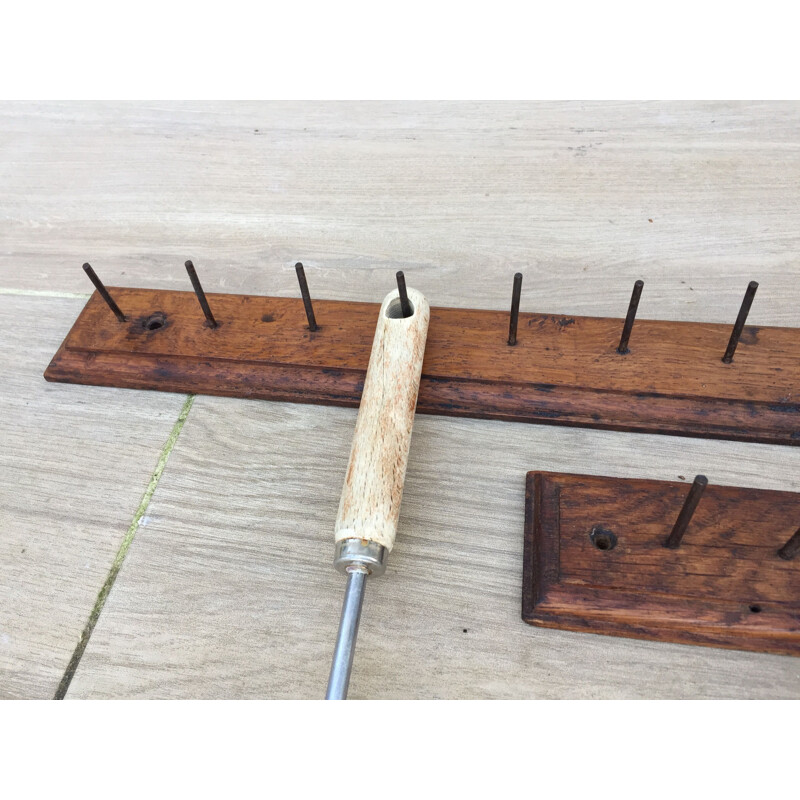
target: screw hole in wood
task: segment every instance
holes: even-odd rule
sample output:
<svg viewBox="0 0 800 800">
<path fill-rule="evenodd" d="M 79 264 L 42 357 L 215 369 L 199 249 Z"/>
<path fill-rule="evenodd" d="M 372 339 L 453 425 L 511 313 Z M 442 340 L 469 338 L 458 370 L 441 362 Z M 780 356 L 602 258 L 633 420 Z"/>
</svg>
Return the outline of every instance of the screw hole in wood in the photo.
<svg viewBox="0 0 800 800">
<path fill-rule="evenodd" d="M 143 327 L 149 331 L 157 330 L 165 326 L 166 320 L 166 315 L 162 312 L 157 312 L 147 317 L 143 322 Z"/>
<path fill-rule="evenodd" d="M 595 526 L 590 533 L 590 539 L 595 548 L 605 551 L 613 549 L 617 543 L 617 537 L 613 532 L 600 526 Z"/>
</svg>

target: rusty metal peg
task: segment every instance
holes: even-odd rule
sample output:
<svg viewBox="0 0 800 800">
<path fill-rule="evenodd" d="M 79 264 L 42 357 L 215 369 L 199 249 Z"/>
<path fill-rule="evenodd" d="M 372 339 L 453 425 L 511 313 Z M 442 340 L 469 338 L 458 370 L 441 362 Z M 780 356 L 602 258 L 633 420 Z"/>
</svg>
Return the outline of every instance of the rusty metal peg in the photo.
<svg viewBox="0 0 800 800">
<path fill-rule="evenodd" d="M 642 280 L 637 280 L 634 285 L 620 341 L 616 352 L 624 355 L 629 352 L 628 344 L 633 327 L 644 284 Z"/>
<path fill-rule="evenodd" d="M 509 326 L 508 346 L 512 346 L 516 345 L 518 320 L 521 295 L 521 290 L 523 275 L 518 272 L 514 276 Z"/>
<path fill-rule="evenodd" d="M 84 263 L 82 267 L 98 292 L 119 321 L 124 323 L 128 320 L 109 293 L 106 288 L 89 263 Z"/>
<path fill-rule="evenodd" d="M 309 330 L 313 332 L 318 330 L 309 290 L 302 262 L 296 262 L 295 267 L 308 323 Z"/>
<path fill-rule="evenodd" d="M 412 316 L 414 312 L 409 301 L 405 279 L 403 271 L 397 271 L 396 276 L 401 307 L 402 318 L 407 318 Z"/>
<path fill-rule="evenodd" d="M 678 548 L 686 531 L 703 493 L 708 483 L 707 477 L 701 474 L 696 476 L 690 489 L 687 495 L 682 508 L 671 532 L 664 544 L 665 548 L 674 549 Z"/>
<path fill-rule="evenodd" d="M 185 267 L 190 278 L 192 285 L 205 317 L 210 327 L 213 328 L 219 327 L 212 313 L 205 294 L 201 285 L 194 266 L 191 260 L 185 261 Z"/>
<path fill-rule="evenodd" d="M 800 552 L 800 527 L 793 535 L 778 551 L 778 556 L 785 560 L 793 560 Z"/>
<path fill-rule="evenodd" d="M 731 363 L 749 313 L 757 289 L 759 284 L 755 281 L 751 281 L 748 286 L 733 328 L 725 353 L 722 358 L 723 363 Z"/>
</svg>

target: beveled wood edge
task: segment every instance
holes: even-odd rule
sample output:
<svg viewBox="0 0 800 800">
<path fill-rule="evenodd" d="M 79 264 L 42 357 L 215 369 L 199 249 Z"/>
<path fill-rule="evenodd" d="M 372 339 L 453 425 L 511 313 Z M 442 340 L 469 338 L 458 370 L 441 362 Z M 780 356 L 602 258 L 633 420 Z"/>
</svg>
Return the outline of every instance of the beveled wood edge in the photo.
<svg viewBox="0 0 800 800">
<path fill-rule="evenodd" d="M 724 637 L 711 634 L 705 635 L 677 628 L 671 629 L 669 639 L 665 639 L 653 631 L 635 626 L 608 622 L 603 622 L 603 630 L 598 630 L 587 621 L 577 616 L 561 615 L 557 617 L 532 617 L 524 621 L 539 628 L 555 629 L 578 633 L 636 639 L 671 644 L 688 645 L 798 657 L 800 653 L 800 641 L 792 639 L 783 644 L 777 637 L 752 636 L 748 637 Z"/>
<path fill-rule="evenodd" d="M 794 446 L 800 445 L 800 434 L 791 423 L 796 417 L 768 404 L 727 401 L 677 400 L 670 396 L 637 397 L 640 419 L 633 419 L 627 414 L 629 394 L 561 387 L 539 391 L 535 385 L 515 394 L 504 390 L 511 385 L 464 380 L 453 381 L 422 375 L 417 413 L 579 427 L 606 430 L 684 436 Z M 348 407 L 358 407 L 365 370 L 279 365 L 249 365 L 243 362 L 182 357 L 165 357 L 140 354 L 126 356 L 70 350 L 62 343 L 43 375 L 49 381 L 134 389 L 203 394 L 289 402 L 330 404 Z M 676 403 L 687 408 L 681 424 L 670 424 L 664 410 L 669 406 L 674 413 Z M 237 367 L 250 380 L 237 383 L 221 373 L 223 366 L 234 371 Z M 733 415 L 747 415 L 747 429 L 732 424 Z M 568 402 L 587 405 L 587 409 L 566 407 Z"/>
<path fill-rule="evenodd" d="M 642 606 L 628 602 L 636 597 L 633 592 L 558 582 L 547 575 L 548 567 L 558 570 L 559 554 L 554 549 L 555 535 L 546 535 L 548 517 L 554 531 L 558 530 L 559 514 L 546 497 L 545 488 L 549 480 L 554 484 L 554 493 L 558 496 L 557 478 L 586 478 L 656 484 L 674 482 L 649 479 L 627 479 L 593 475 L 532 471 L 526 474 L 525 530 L 523 557 L 522 619 L 527 623 L 538 627 L 646 640 L 793 656 L 800 656 L 800 625 L 797 621 L 797 606 L 775 603 L 755 618 L 741 611 L 741 622 L 722 622 L 731 612 L 731 601 L 715 601 L 679 596 L 660 596 L 659 601 L 667 613 L 659 615 L 650 613 L 644 622 L 634 616 L 637 612 L 641 615 Z M 697 607 L 712 612 L 712 620 L 697 620 Z M 692 631 L 684 627 L 686 618 L 691 618 L 697 629 Z M 783 620 L 783 627 L 769 626 L 774 621 Z M 749 627 L 745 621 L 758 622 Z"/>
</svg>

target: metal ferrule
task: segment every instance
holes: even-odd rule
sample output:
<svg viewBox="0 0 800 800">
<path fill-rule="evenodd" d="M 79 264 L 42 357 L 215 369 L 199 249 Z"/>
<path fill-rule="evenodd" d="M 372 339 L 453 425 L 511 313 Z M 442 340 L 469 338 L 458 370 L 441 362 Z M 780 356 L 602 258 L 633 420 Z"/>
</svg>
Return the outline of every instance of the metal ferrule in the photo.
<svg viewBox="0 0 800 800">
<path fill-rule="evenodd" d="M 347 573 L 349 568 L 356 567 L 364 567 L 370 575 L 379 576 L 385 572 L 388 553 L 387 548 L 375 542 L 363 539 L 353 538 L 347 538 L 336 543 L 334 559 L 334 565 L 338 572 Z"/>
</svg>

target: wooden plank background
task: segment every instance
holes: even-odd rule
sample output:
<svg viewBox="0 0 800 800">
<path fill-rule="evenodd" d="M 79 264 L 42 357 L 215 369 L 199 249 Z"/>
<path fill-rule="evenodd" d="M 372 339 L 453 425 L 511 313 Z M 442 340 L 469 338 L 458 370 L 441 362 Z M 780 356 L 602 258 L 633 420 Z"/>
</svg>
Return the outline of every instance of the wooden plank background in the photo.
<svg viewBox="0 0 800 800">
<path fill-rule="evenodd" d="M 800 326 L 797 256 L 800 233 L 800 105 L 783 103 L 494 103 L 48 104 L 0 105 L 0 348 L 6 378 L 0 386 L 0 516 L 0 696 L 53 697 L 85 630 L 91 633 L 65 695 L 71 697 L 320 697 L 324 691 L 344 585 L 331 566 L 332 532 L 356 411 L 198 396 L 189 409 L 185 396 L 46 384 L 40 375 L 91 290 L 79 264 L 88 259 L 109 285 L 189 288 L 182 261 L 192 257 L 207 290 L 297 296 L 293 262 L 304 261 L 314 297 L 380 302 L 399 267 L 434 305 L 504 309 L 509 304 L 512 274 L 524 272 L 523 310 L 622 317 L 635 278 L 645 279 L 640 317 L 732 323 L 748 280 L 761 282 L 750 318 L 754 324 Z M 799 697 L 800 663 L 797 659 L 534 629 L 520 620 L 524 475 L 530 469 L 687 480 L 700 471 L 717 483 L 800 491 L 800 449 L 437 417 L 417 418 L 398 539 L 386 576 L 369 584 L 351 691 L 352 697 Z M 122 566 L 104 604 L 101 595 L 116 562 Z"/>
</svg>

